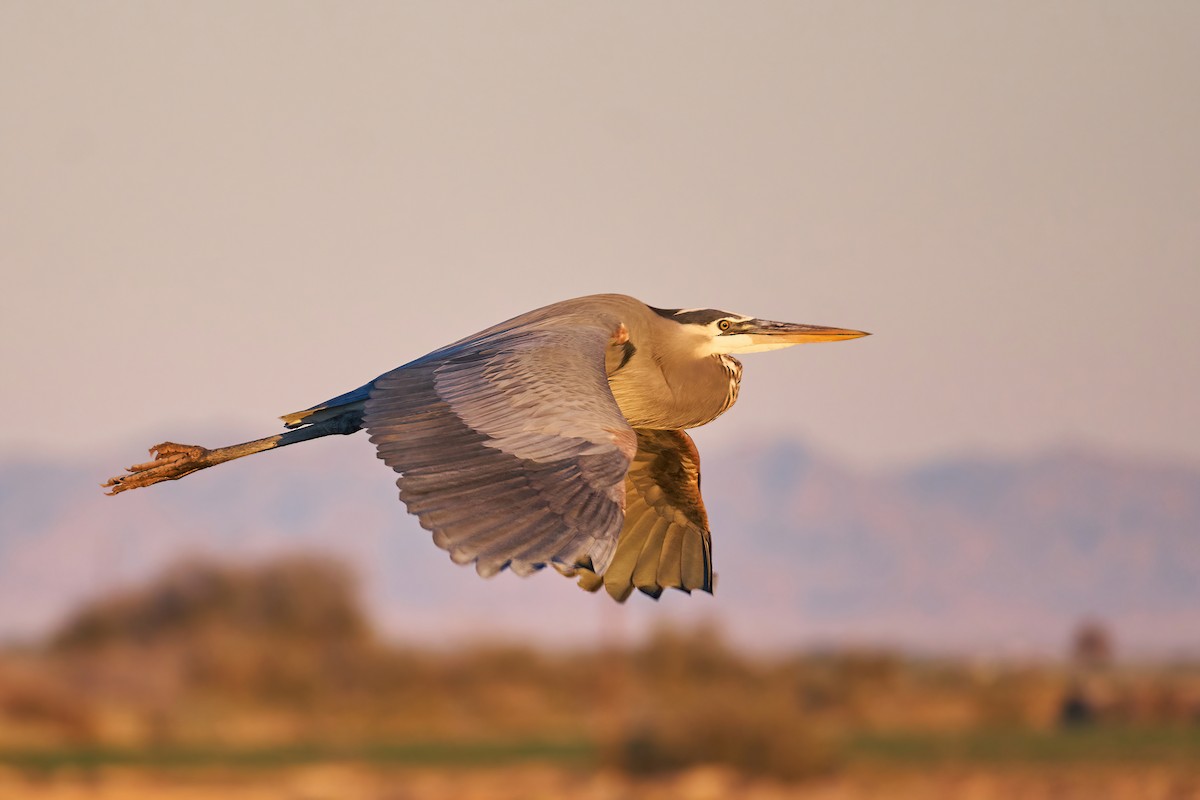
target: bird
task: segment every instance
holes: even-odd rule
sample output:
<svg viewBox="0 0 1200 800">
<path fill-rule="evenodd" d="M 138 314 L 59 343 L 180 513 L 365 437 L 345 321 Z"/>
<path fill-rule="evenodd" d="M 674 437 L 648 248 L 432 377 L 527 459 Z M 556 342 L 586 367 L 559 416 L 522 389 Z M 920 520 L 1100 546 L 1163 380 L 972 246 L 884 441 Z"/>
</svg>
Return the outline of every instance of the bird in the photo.
<svg viewBox="0 0 1200 800">
<path fill-rule="evenodd" d="M 735 355 L 785 348 L 796 344 L 848 340 L 870 335 L 853 329 L 771 321 L 712 308 L 663 309 L 617 293 L 568 299 L 525 313 L 428 353 L 326 402 L 282 416 L 284 433 L 216 449 L 166 442 L 150 447 L 151 461 L 134 465 L 102 485 L 110 495 L 182 477 L 237 458 L 325 436 L 366 431 L 381 460 L 396 473 L 400 499 L 456 564 L 471 564 L 485 578 L 506 569 L 525 576 L 550 566 L 593 593 L 601 589 L 621 603 L 635 590 L 656 599 L 666 590 L 714 591 L 710 526 L 700 491 L 700 456 L 687 430 L 710 423 L 736 403 L 743 369 Z"/>
</svg>

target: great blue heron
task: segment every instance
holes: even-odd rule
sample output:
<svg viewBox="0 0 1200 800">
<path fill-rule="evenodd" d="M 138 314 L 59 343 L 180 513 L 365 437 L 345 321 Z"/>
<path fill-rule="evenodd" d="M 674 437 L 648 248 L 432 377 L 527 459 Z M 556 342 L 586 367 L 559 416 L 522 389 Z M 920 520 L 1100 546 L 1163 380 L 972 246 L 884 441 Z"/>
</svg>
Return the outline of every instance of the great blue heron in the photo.
<svg viewBox="0 0 1200 800">
<path fill-rule="evenodd" d="M 217 449 L 165 442 L 150 449 L 153 459 L 105 482 L 110 494 L 184 476 L 232 459 L 323 436 L 367 430 L 380 458 L 397 473 L 401 499 L 457 564 L 474 563 L 479 574 L 488 577 L 508 567 L 522 576 L 551 565 L 593 592 L 602 585 L 613 598 L 623 602 L 635 588 L 655 598 L 666 588 L 712 591 L 711 539 L 700 491 L 699 454 L 685 429 L 703 426 L 730 408 L 737 399 L 742 366 L 731 354 L 771 350 L 802 343 L 852 339 L 867 335 L 857 330 L 767 321 L 713 309 L 657 309 L 628 296 L 609 294 L 571 299 L 523 314 L 423 356 L 327 402 L 281 417 L 289 432 Z"/>
</svg>

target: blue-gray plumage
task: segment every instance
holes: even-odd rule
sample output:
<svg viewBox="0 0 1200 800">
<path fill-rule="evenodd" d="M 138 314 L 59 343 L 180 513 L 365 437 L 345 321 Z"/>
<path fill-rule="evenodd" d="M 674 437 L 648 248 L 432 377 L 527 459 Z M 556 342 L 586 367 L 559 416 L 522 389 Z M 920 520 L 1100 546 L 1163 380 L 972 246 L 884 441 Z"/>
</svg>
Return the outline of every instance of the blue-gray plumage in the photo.
<svg viewBox="0 0 1200 800">
<path fill-rule="evenodd" d="M 713 309 L 660 310 L 623 295 L 597 295 L 564 301 L 524 314 L 430 353 L 320 405 L 282 417 L 288 432 L 217 450 L 165 442 L 150 449 L 156 458 L 104 483 L 111 494 L 179 477 L 238 457 L 318 437 L 366 430 L 381 459 L 397 473 L 401 500 L 457 564 L 473 563 L 484 577 L 508 568 L 523 575 L 551 565 L 592 591 L 602 586 L 616 599 L 625 600 L 634 588 L 657 598 L 664 588 L 712 591 L 711 539 L 699 487 L 699 455 L 685 430 L 711 422 L 736 402 L 742 366 L 731 354 L 775 349 L 805 342 L 845 340 L 867 335 L 855 330 L 765 321 Z"/>
</svg>

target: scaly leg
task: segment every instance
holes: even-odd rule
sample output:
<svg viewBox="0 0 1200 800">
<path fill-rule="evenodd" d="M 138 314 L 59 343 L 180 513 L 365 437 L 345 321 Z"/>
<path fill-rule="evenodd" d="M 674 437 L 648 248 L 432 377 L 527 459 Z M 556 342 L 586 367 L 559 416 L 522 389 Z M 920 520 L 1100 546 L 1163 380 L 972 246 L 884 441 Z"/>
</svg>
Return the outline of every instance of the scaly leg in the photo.
<svg viewBox="0 0 1200 800">
<path fill-rule="evenodd" d="M 176 480 L 197 471 L 235 458 L 275 447 L 280 435 L 251 442 L 212 450 L 199 446 L 164 442 L 151 447 L 149 451 L 155 460 L 137 464 L 127 468 L 128 474 L 111 478 L 102 485 L 110 495 L 168 480 Z"/>
<path fill-rule="evenodd" d="M 358 430 L 361 422 L 361 412 L 355 411 L 323 422 L 252 441 L 211 450 L 200 446 L 166 442 L 156 445 L 148 450 L 155 460 L 133 465 L 127 469 L 128 474 L 111 478 L 101 485 L 111 495 L 169 480 L 176 480 L 197 471 L 234 459 L 282 446 L 334 434 L 350 434 Z"/>
</svg>

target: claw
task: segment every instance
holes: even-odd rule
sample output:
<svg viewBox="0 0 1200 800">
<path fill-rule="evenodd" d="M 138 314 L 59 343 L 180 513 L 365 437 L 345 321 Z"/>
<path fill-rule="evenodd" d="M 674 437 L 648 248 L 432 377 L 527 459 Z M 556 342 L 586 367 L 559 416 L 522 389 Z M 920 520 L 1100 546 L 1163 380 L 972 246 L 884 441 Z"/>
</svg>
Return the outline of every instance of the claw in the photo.
<svg viewBox="0 0 1200 800">
<path fill-rule="evenodd" d="M 333 434 L 348 434 L 358 430 L 357 418 L 347 421 L 338 417 L 325 422 L 243 443 L 213 449 L 164 441 L 150 448 L 151 461 L 133 465 L 126 470 L 129 474 L 113 477 L 101 485 L 110 495 L 168 480 L 176 480 L 197 471 L 231 460 L 285 445 Z"/>
<path fill-rule="evenodd" d="M 166 480 L 175 480 L 209 465 L 208 458 L 211 451 L 199 446 L 164 442 L 149 448 L 149 454 L 154 456 L 154 460 L 133 465 L 127 469 L 128 475 L 116 476 L 101 484 L 102 488 L 111 489 L 105 493 L 112 496 L 126 490 L 147 486 Z"/>
</svg>

